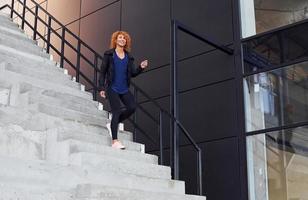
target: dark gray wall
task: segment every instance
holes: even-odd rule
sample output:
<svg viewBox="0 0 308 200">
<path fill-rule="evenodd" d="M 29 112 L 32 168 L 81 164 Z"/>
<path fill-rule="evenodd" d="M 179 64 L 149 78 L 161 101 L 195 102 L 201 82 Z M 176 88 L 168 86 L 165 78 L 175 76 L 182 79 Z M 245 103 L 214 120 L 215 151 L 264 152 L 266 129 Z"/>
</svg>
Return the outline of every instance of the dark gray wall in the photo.
<svg viewBox="0 0 308 200">
<path fill-rule="evenodd" d="M 64 20 L 64 23 L 71 27 L 73 32 L 77 34 L 94 49 L 102 53 L 109 45 L 109 39 L 112 32 L 121 29 L 129 32 L 133 39 L 133 52 L 137 63 L 144 59 L 149 59 L 150 67 L 141 75 L 134 80 L 137 84 L 160 103 L 165 109 L 169 110 L 169 93 L 170 69 L 169 65 L 170 53 L 170 21 L 173 17 L 192 28 L 202 35 L 211 37 L 224 44 L 232 46 L 234 41 L 233 18 L 234 12 L 232 4 L 238 0 L 196 0 L 192 1 L 184 0 L 80 0 L 72 7 L 66 8 L 63 16 L 56 12 L 54 14 Z M 236 200 L 240 199 L 241 184 L 239 175 L 240 167 L 239 163 L 238 122 L 234 58 L 210 47 L 183 33 L 179 33 L 179 76 L 180 100 L 180 120 L 189 131 L 203 150 L 203 168 L 204 193 L 209 200 Z M 186 193 L 196 193 L 196 162 L 192 146 L 182 136 L 181 143 L 181 179 L 186 181 Z M 138 111 L 139 125 L 149 133 L 152 137 L 157 139 L 157 126 L 145 115 Z M 158 154 L 158 147 L 141 134 L 138 134 L 138 141 L 146 144 L 146 150 L 151 153 Z M 154 115 L 158 116 L 158 111 L 142 97 L 139 97 L 139 102 Z M 165 132 L 165 157 L 169 158 L 169 133 Z M 84 61 L 82 61 L 82 70 L 91 76 L 93 73 Z M 57 7 L 68 6 L 61 1 L 56 1 Z M 168 120 L 164 118 L 165 130 L 168 130 Z M 91 54 L 85 50 L 81 51 L 91 58 Z"/>
</svg>

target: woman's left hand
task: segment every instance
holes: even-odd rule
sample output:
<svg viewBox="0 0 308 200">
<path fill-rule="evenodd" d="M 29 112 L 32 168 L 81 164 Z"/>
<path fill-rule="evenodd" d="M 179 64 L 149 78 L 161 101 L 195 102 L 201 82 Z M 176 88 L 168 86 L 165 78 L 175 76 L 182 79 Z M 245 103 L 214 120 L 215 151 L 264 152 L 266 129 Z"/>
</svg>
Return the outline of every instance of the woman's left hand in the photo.
<svg viewBox="0 0 308 200">
<path fill-rule="evenodd" d="M 148 65 L 148 60 L 145 60 L 141 62 L 140 65 L 142 69 L 145 69 Z"/>
</svg>

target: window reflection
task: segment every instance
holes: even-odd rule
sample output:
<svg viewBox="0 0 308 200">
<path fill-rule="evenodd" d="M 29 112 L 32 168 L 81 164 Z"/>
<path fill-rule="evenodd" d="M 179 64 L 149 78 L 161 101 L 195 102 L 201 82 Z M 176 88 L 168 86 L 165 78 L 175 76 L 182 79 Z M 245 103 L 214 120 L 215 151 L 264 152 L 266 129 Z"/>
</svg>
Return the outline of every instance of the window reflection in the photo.
<svg viewBox="0 0 308 200">
<path fill-rule="evenodd" d="M 265 32 L 266 31 L 282 26 L 297 22 L 308 18 L 308 0 L 295 0 L 297 1 L 291 0 L 254 0 L 255 10 L 256 23 L 256 27 L 257 33 Z"/>
<path fill-rule="evenodd" d="M 249 188 L 249 200 L 282 200 L 307 199 L 308 193 L 308 143 L 308 127 L 297 127 L 299 128 L 290 129 L 252 136 L 247 137 L 248 176 Z"/>
<path fill-rule="evenodd" d="M 308 62 L 304 62 L 302 63 L 271 71 L 250 76 L 244 79 L 245 114 L 246 118 L 246 131 L 251 131 L 291 124 L 296 122 L 307 121 L 308 119 L 308 92 L 307 94 L 308 83 L 307 79 L 308 73 Z"/>
<path fill-rule="evenodd" d="M 279 31 L 246 41 L 243 44 L 244 66 L 244 70 L 245 74 L 265 69 L 269 69 L 286 63 L 297 61 L 297 60 L 308 59 L 308 38 L 306 37 L 308 34 L 308 22 L 283 30 Z"/>
<path fill-rule="evenodd" d="M 265 32 L 287 25 L 302 21 L 308 18 L 308 0 L 240 0 L 241 9 L 242 37 L 245 38 L 257 34 Z"/>
</svg>

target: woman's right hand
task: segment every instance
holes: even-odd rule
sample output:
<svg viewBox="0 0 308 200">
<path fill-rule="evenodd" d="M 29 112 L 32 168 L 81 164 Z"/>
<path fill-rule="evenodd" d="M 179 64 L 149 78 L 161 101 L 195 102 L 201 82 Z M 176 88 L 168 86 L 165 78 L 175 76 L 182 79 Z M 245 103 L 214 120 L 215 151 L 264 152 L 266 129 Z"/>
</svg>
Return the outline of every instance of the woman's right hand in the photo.
<svg viewBox="0 0 308 200">
<path fill-rule="evenodd" d="M 105 91 L 100 91 L 100 95 L 102 98 L 106 98 Z"/>
</svg>

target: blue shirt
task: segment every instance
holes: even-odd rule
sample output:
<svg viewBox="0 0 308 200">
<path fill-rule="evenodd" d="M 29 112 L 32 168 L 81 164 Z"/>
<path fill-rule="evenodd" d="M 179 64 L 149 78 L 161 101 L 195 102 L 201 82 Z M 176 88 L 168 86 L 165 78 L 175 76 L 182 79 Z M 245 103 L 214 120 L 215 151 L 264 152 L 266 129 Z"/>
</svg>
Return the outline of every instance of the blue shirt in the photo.
<svg viewBox="0 0 308 200">
<path fill-rule="evenodd" d="M 113 58 L 114 62 L 114 74 L 113 81 L 111 85 L 111 88 L 116 92 L 120 94 L 124 94 L 124 93 L 128 92 L 127 77 L 127 73 L 128 57 L 126 53 L 125 56 L 123 59 L 119 58 L 117 54 L 115 52 Z"/>
</svg>

